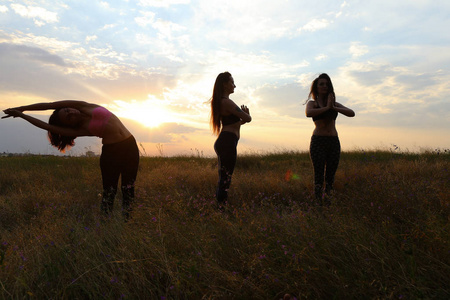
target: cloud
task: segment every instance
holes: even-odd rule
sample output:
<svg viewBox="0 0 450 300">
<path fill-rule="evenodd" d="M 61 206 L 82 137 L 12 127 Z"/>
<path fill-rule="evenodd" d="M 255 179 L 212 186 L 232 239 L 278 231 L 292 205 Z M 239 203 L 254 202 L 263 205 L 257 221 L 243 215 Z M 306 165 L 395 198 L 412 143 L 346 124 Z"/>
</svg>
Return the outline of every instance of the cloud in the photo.
<svg viewBox="0 0 450 300">
<path fill-rule="evenodd" d="M 137 31 L 135 36 L 136 42 L 142 45 L 146 45 L 151 46 L 151 54 L 154 56 L 161 56 L 173 62 L 180 63 L 184 61 L 183 57 L 185 52 L 189 46 L 189 39 L 188 35 L 182 33 L 186 31 L 186 29 L 183 25 L 160 18 L 155 18 L 156 14 L 157 13 L 145 11 L 140 11 L 141 16 L 137 17 L 134 19 L 138 26 L 145 28 L 150 27 L 154 29 L 154 31 L 148 30 L 144 32 L 140 31 Z"/>
<path fill-rule="evenodd" d="M 7 10 L 9 10 L 7 6 L 3 5 L 0 5 L 0 13 L 5 13 L 9 11 Z"/>
<path fill-rule="evenodd" d="M 160 33 L 163 37 L 172 38 L 173 36 L 172 32 L 181 32 L 186 30 L 185 27 L 177 23 L 159 18 L 155 18 L 156 13 L 151 11 L 140 11 L 141 16 L 134 18 L 135 22 L 141 27 L 146 27 L 150 25 Z"/>
<path fill-rule="evenodd" d="M 166 20 L 159 19 L 154 22 L 153 27 L 166 37 L 171 38 L 172 38 L 172 33 L 175 32 L 182 32 L 186 30 L 186 28 L 176 23 L 171 22 Z"/>
<path fill-rule="evenodd" d="M 203 131 L 200 129 L 188 126 L 183 124 L 173 123 L 164 123 L 157 127 L 153 128 L 148 128 L 143 126 L 139 123 L 131 119 L 121 118 L 121 119 L 124 124 L 130 131 L 134 135 L 136 139 L 139 143 L 175 143 L 184 141 L 189 140 L 189 135 L 195 132 Z"/>
<path fill-rule="evenodd" d="M 87 44 L 88 43 L 90 43 L 88 42 L 94 41 L 98 39 L 98 36 L 94 35 L 89 35 L 91 36 L 86 36 L 85 40 Z"/>
<path fill-rule="evenodd" d="M 310 21 L 309 22 L 298 29 L 299 32 L 314 32 L 325 28 L 329 26 L 331 22 L 332 21 L 330 21 L 326 19 L 314 19 Z"/>
<path fill-rule="evenodd" d="M 61 93 L 61 88 L 69 86 L 69 81 L 67 77 L 63 76 L 64 69 L 70 67 L 61 57 L 50 53 L 42 49 L 20 45 L 0 43 L 0 68 L 3 72 L 0 72 L 0 87 L 3 92 L 15 92 L 20 94 L 39 95 L 43 97 Z M 75 86 L 75 90 L 80 88 L 80 86 Z"/>
<path fill-rule="evenodd" d="M 109 102 L 115 99 L 124 99 L 130 97 L 137 99 L 145 99 L 149 93 L 161 94 L 164 88 L 169 87 L 173 84 L 172 77 L 157 73 L 139 72 L 115 65 L 106 65 L 102 67 L 101 62 L 97 60 L 92 66 L 78 62 L 67 62 L 61 57 L 39 48 L 5 43 L 0 43 L 0 86 L 3 93 L 12 92 L 57 100 L 62 98 L 77 99 L 84 99 L 88 101 L 96 101 Z M 101 74 L 97 70 L 112 73 Z"/>
<path fill-rule="evenodd" d="M 3 59 L 1 60 L 8 59 L 27 60 L 39 62 L 45 64 L 55 65 L 60 66 L 67 66 L 62 57 L 49 53 L 49 52 L 39 48 L 22 45 L 18 45 L 5 43 L 0 43 L 0 57 Z"/>
<path fill-rule="evenodd" d="M 25 33 L 18 31 L 14 31 L 10 33 L 0 30 L 0 31 L 4 36 L 3 41 L 13 44 L 20 45 L 27 45 L 33 47 L 41 48 L 47 51 L 61 52 L 70 57 L 70 49 L 76 49 L 79 43 L 71 41 L 65 40 L 61 40 L 57 38 L 44 36 L 45 35 L 36 35 L 32 33 Z M 76 54 L 77 56 L 81 53 L 77 52 Z"/>
<path fill-rule="evenodd" d="M 279 85 L 266 85 L 255 90 L 254 96 L 258 98 L 257 105 L 267 111 L 278 116 L 287 116 L 295 118 L 303 117 L 305 108 L 302 104 L 307 100 L 308 90 L 297 83 L 289 83 L 291 84 Z"/>
<path fill-rule="evenodd" d="M 140 12 L 141 16 L 133 18 L 138 25 L 142 27 L 147 27 L 145 26 L 153 24 L 155 17 L 155 13 L 150 11 L 142 11 Z"/>
<path fill-rule="evenodd" d="M 110 7 L 109 3 L 104 1 L 100 1 L 99 5 L 102 7 L 106 8 L 104 9 L 109 9 Z"/>
<path fill-rule="evenodd" d="M 18 14 L 23 17 L 33 19 L 38 27 L 46 24 L 47 23 L 58 23 L 58 17 L 57 13 L 49 11 L 45 8 L 33 6 L 26 6 L 19 4 L 11 4 L 11 8 Z"/>
<path fill-rule="evenodd" d="M 386 63 L 377 63 L 369 61 L 361 62 L 362 63 L 354 62 L 350 63 L 346 66 L 341 69 L 351 78 L 353 82 L 356 82 L 358 86 L 367 87 L 379 85 L 386 81 L 389 78 L 394 75 L 395 72 L 390 64 Z"/>
<path fill-rule="evenodd" d="M 139 0 L 139 5 L 142 6 L 147 7 L 145 6 L 156 7 L 164 7 L 166 8 L 173 5 L 185 4 L 189 4 L 190 2 L 190 0 Z"/>
<path fill-rule="evenodd" d="M 301 70 L 309 66 L 309 62 L 305 60 L 292 62 L 278 62 L 279 58 L 271 53 L 259 53 L 248 52 L 236 53 L 231 49 L 220 49 L 207 54 L 202 58 L 208 70 L 217 70 L 209 76 L 214 77 L 219 73 L 226 70 L 230 71 L 235 78 L 235 81 L 238 87 L 245 85 L 253 84 L 264 79 L 265 82 L 272 80 L 280 81 L 285 79 L 290 80 L 295 79 Z"/>
<path fill-rule="evenodd" d="M 449 76 L 448 72 L 442 71 L 434 73 L 419 73 L 412 68 L 400 67 L 386 63 L 365 62 L 367 63 L 353 63 L 341 69 L 342 73 L 335 77 L 334 83 L 337 94 L 357 112 L 357 117 L 353 122 L 358 125 L 363 126 L 408 128 L 427 129 L 448 127 L 449 112 L 444 109 L 448 107 L 441 95 L 450 93 Z M 345 94 L 338 94 L 345 89 Z"/>
<path fill-rule="evenodd" d="M 317 18 L 314 10 L 318 11 L 327 10 L 340 10 L 338 3 L 332 5 L 320 3 L 313 3 L 314 9 L 308 9 L 308 4 L 303 2 L 295 1 L 284 2 L 276 1 L 249 1 L 231 0 L 227 1 L 225 6 L 221 1 L 202 0 L 193 8 L 195 14 L 192 22 L 196 32 L 201 33 L 201 37 L 205 38 L 209 41 L 214 41 L 221 46 L 231 43 L 247 47 L 255 43 L 281 41 L 294 38 L 302 32 L 306 31 L 310 32 L 325 28 L 334 21 L 323 18 Z M 220 13 L 218 13 L 218 7 L 220 7 Z"/>
<path fill-rule="evenodd" d="M 354 57 L 359 57 L 368 53 L 369 52 L 368 47 L 369 46 L 363 45 L 359 42 L 352 42 L 350 46 L 349 51 L 353 58 Z"/>
<path fill-rule="evenodd" d="M 100 29 L 103 30 L 111 29 L 117 26 L 117 24 L 106 24 Z"/>
<path fill-rule="evenodd" d="M 21 45 L 32 45 L 33 48 L 40 48 L 48 52 L 61 57 L 64 56 L 65 63 L 72 68 L 64 70 L 67 74 L 77 74 L 83 77 L 98 78 L 102 78 L 112 80 L 117 80 L 121 75 L 127 73 L 133 76 L 139 76 L 145 73 L 149 74 L 156 73 L 160 74 L 164 71 L 153 66 L 147 67 L 137 64 L 137 56 L 131 55 L 124 52 L 118 52 L 111 44 L 95 43 L 101 47 L 94 46 L 82 48 L 79 43 L 41 36 L 37 36 L 33 34 L 25 34 L 18 32 L 7 35 L 2 39 L 12 44 Z M 145 60 L 151 52 L 144 55 Z M 163 73 L 161 77 L 166 77 Z"/>
<path fill-rule="evenodd" d="M 315 60 L 320 61 L 327 59 L 329 57 L 325 54 L 320 54 L 316 56 L 315 59 Z"/>
</svg>

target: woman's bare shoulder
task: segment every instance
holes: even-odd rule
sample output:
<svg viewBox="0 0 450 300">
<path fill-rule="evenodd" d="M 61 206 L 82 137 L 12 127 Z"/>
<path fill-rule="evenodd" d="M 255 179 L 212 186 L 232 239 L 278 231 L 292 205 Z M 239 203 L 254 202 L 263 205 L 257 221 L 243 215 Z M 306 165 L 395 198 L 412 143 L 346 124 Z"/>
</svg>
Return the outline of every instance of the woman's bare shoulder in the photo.
<svg viewBox="0 0 450 300">
<path fill-rule="evenodd" d="M 317 102 L 315 100 L 309 99 L 311 100 L 308 100 L 306 104 L 308 107 L 312 107 L 314 108 L 318 107 Z"/>
<path fill-rule="evenodd" d="M 226 112 L 230 113 L 235 110 L 235 109 L 237 106 L 231 99 L 227 98 L 222 98 L 221 103 L 222 104 L 221 106 L 224 112 Z"/>
</svg>

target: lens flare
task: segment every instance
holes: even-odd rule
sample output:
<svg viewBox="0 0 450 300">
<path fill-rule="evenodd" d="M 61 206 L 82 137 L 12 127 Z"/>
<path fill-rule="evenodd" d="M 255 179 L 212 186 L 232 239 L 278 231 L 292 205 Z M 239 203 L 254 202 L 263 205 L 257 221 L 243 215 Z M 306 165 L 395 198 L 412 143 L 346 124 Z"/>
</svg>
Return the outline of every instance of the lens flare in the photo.
<svg viewBox="0 0 450 300">
<path fill-rule="evenodd" d="M 296 180 L 300 179 L 300 176 L 299 175 L 292 172 L 292 170 L 287 170 L 285 176 L 285 181 L 288 182 L 292 180 Z"/>
</svg>

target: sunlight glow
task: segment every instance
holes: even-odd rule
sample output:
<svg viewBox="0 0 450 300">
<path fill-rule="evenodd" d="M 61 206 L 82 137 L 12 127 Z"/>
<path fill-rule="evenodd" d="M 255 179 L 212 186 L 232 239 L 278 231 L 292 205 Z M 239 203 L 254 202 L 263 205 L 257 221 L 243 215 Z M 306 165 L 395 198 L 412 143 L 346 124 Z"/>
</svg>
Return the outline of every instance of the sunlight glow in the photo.
<svg viewBox="0 0 450 300">
<path fill-rule="evenodd" d="M 117 112 L 115 113 L 120 117 L 121 117 L 133 120 L 140 123 L 145 126 L 150 128 L 154 128 L 159 126 L 164 123 L 175 122 L 176 118 L 174 114 L 170 108 L 170 104 L 153 96 L 149 95 L 149 99 L 143 102 L 134 101 L 130 102 L 127 102 L 119 100 L 114 101 L 115 107 L 111 109 Z"/>
</svg>

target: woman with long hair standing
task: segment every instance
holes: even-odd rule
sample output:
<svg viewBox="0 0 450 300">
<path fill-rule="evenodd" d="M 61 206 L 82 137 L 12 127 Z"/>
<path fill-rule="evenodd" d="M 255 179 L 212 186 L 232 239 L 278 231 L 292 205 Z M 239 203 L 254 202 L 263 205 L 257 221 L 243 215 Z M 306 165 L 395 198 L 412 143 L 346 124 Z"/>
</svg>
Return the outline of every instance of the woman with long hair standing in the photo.
<svg viewBox="0 0 450 300">
<path fill-rule="evenodd" d="M 8 115 L 4 117 L 19 117 L 40 128 L 46 130 L 51 144 L 62 152 L 75 145 L 75 137 L 86 136 L 97 136 L 102 138 L 102 151 L 100 160 L 103 188 L 103 196 L 100 209 L 108 215 L 112 210 L 119 178 L 121 176 L 121 187 L 123 199 L 123 215 L 128 218 L 134 196 L 134 188 L 139 162 L 139 151 L 135 140 L 133 136 L 116 116 L 102 106 L 82 101 L 67 100 L 47 103 L 39 103 L 7 109 L 3 112 Z M 25 111 L 50 110 L 54 110 L 47 123 L 23 113 Z"/>
<path fill-rule="evenodd" d="M 210 99 L 211 105 L 211 112 L 210 123 L 213 133 L 218 136 L 214 146 L 215 151 L 218 157 L 218 167 L 219 179 L 216 194 L 216 198 L 220 207 L 226 204 L 227 198 L 232 176 L 236 162 L 237 156 L 237 146 L 240 135 L 240 127 L 244 124 L 252 121 L 248 108 L 244 105 L 240 107 L 233 102 L 229 97 L 233 92 L 236 87 L 232 75 L 228 72 L 218 74 L 214 86 L 212 98 Z"/>
<path fill-rule="evenodd" d="M 333 187 L 334 180 L 340 158 L 340 143 L 335 125 L 338 112 L 348 117 L 354 117 L 356 112 L 337 102 L 336 99 L 332 82 L 330 78 L 327 74 L 323 73 L 316 78 L 312 83 L 306 108 L 306 116 L 313 119 L 315 126 L 310 144 L 310 155 L 314 170 L 314 192 L 316 200 L 322 205 L 323 203 L 323 186 L 325 178 L 325 194 L 329 195 Z M 330 203 L 327 197 L 326 204 Z"/>
</svg>

